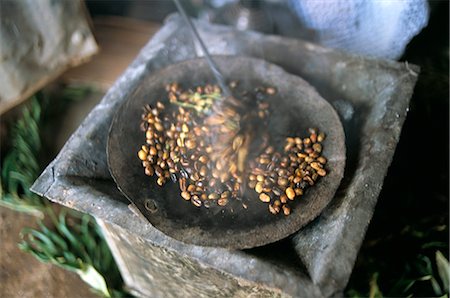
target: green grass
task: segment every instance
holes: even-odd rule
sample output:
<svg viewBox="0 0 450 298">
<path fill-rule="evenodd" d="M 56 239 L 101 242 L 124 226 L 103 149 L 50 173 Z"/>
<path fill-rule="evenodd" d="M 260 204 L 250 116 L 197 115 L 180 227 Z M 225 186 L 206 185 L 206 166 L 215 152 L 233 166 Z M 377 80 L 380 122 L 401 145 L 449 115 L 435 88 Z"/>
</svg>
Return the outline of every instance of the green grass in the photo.
<svg viewBox="0 0 450 298">
<path fill-rule="evenodd" d="M 22 116 L 13 126 L 11 130 L 12 141 L 11 148 L 5 157 L 2 162 L 2 167 L 0 185 L 0 205 L 6 207 L 42 218 L 45 217 L 43 213 L 48 206 L 47 201 L 32 193 L 29 188 L 37 177 L 40 169 L 37 158 L 41 148 L 41 142 L 39 134 L 39 128 L 41 113 L 41 107 L 36 97 L 32 97 L 28 105 L 23 108 Z"/>
<path fill-rule="evenodd" d="M 33 193 L 29 189 L 42 170 L 39 159 L 42 147 L 41 138 L 41 129 L 53 115 L 61 114 L 71 101 L 82 100 L 89 92 L 89 88 L 64 88 L 57 99 L 52 100 L 41 93 L 31 98 L 22 109 L 22 115 L 12 126 L 10 135 L 11 141 L 11 146 L 1 162 L 2 168 L 0 186 L 0 205 L 14 210 L 35 216 L 38 224 L 38 229 L 25 228 L 21 234 L 23 240 L 19 245 L 20 249 L 32 255 L 39 261 L 52 264 L 75 273 L 92 288 L 95 293 L 105 297 L 118 297 L 131 296 L 124 290 L 121 276 L 99 227 L 91 216 L 63 208 L 55 208 L 49 201 Z M 54 104 L 54 100 L 58 100 L 59 104 Z M 44 111 L 48 117 L 43 117 Z"/>
</svg>

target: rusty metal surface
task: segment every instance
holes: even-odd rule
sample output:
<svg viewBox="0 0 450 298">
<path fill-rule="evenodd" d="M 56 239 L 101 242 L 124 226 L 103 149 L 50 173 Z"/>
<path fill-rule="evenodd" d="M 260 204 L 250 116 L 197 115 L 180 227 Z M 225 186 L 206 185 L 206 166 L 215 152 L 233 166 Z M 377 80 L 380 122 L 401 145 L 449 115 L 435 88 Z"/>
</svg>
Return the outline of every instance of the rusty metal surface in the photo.
<svg viewBox="0 0 450 298">
<path fill-rule="evenodd" d="M 240 249 L 264 245 L 287 237 L 318 216 L 331 200 L 343 176 L 345 161 L 345 144 L 343 128 L 338 116 L 330 104 L 326 101 L 308 84 L 300 78 L 287 73 L 277 66 L 258 59 L 246 57 L 215 56 L 214 59 L 228 80 L 238 80 L 240 90 L 252 90 L 257 86 L 276 86 L 278 94 L 265 98 L 271 107 L 271 124 L 268 129 L 277 150 L 282 150 L 283 136 L 294 130 L 296 135 L 303 137 L 311 126 L 327 133 L 324 143 L 324 155 L 328 159 L 327 166 L 328 174 L 322 178 L 299 199 L 291 203 L 292 213 L 287 217 L 281 214 L 275 216 L 269 213 L 267 205 L 259 200 L 253 191 L 245 193 L 241 201 L 249 207 L 244 209 L 240 200 L 234 200 L 224 207 L 213 205 L 209 208 L 199 208 L 181 198 L 178 184 L 168 183 L 162 187 L 157 186 L 156 179 L 145 175 L 136 153 L 144 142 L 144 135 L 140 130 L 142 108 L 147 104 L 154 106 L 158 100 L 163 102 L 166 106 L 170 104 L 166 96 L 165 86 L 172 82 L 178 82 L 184 86 L 196 86 L 207 82 L 215 83 L 205 59 L 195 59 L 172 65 L 144 78 L 136 90 L 119 109 L 112 123 L 109 135 L 107 151 L 108 161 L 112 176 L 125 196 L 136 205 L 142 214 L 157 228 L 173 238 L 192 244 Z M 156 210 L 148 211 L 145 205 L 150 199 Z"/>
<path fill-rule="evenodd" d="M 265 36 L 252 32 L 237 32 L 225 27 L 199 22 L 197 28 L 207 41 L 211 53 L 217 55 L 244 55 L 262 58 L 304 78 L 311 85 L 337 110 L 345 129 L 347 158 L 343 180 L 332 202 L 317 219 L 291 237 L 270 245 L 243 251 L 222 249 L 184 244 L 163 234 L 128 210 L 125 199 L 116 188 L 109 173 L 106 158 L 106 140 L 113 115 L 118 108 L 148 74 L 175 62 L 194 58 L 202 51 L 190 41 L 189 35 L 180 18 L 176 15 L 169 18 L 164 26 L 142 50 L 140 54 L 68 141 L 58 157 L 50 164 L 31 189 L 36 192 L 56 202 L 88 213 L 121 229 L 115 232 L 124 234 L 124 239 L 113 244 L 120 249 L 112 249 L 119 263 L 131 259 L 140 260 L 141 271 L 131 266 L 128 272 L 122 265 L 121 271 L 129 275 L 127 284 L 133 289 L 146 289 L 145 280 L 155 278 L 150 274 L 146 276 L 142 272 L 152 272 L 152 263 L 141 256 L 145 255 L 146 246 L 126 246 L 127 237 L 150 246 L 160 247 L 173 251 L 180 259 L 195 260 L 199 264 L 227 274 L 224 283 L 237 278 L 256 283 L 259 290 L 276 289 L 292 296 L 330 296 L 340 292 L 345 287 L 370 220 L 386 173 L 394 152 L 408 108 L 409 101 L 418 75 L 418 68 L 412 65 L 390 61 L 363 58 L 324 48 L 303 41 L 273 36 Z M 150 296 L 153 290 L 149 289 L 143 296 Z M 193 284 L 187 278 L 185 284 Z M 187 267 L 179 270 L 192 271 Z"/>
</svg>

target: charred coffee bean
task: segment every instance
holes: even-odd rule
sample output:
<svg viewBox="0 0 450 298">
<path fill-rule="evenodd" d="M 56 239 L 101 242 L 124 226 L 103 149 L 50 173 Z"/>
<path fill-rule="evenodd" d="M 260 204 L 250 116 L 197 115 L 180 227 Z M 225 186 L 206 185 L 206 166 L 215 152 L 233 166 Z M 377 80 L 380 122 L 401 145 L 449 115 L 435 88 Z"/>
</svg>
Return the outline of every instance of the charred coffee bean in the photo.
<svg viewBox="0 0 450 298">
<path fill-rule="evenodd" d="M 154 175 L 154 171 L 152 165 L 151 167 L 150 165 L 146 167 L 145 170 L 145 174 L 148 176 L 152 176 Z"/>
</svg>

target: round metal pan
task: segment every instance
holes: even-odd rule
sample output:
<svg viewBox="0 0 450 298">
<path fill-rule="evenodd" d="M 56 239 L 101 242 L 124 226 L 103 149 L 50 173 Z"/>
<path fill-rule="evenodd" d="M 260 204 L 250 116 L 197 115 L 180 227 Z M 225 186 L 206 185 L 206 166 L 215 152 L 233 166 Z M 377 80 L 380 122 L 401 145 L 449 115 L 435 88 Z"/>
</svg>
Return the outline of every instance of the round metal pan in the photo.
<svg viewBox="0 0 450 298">
<path fill-rule="evenodd" d="M 290 204 L 292 210 L 289 216 L 271 214 L 268 210 L 268 205 L 258 200 L 256 196 L 250 192 L 242 200 L 249 208 L 244 209 L 241 202 L 231 202 L 224 207 L 199 208 L 181 198 L 178 185 L 169 181 L 162 188 L 156 184 L 156 178 L 146 176 L 136 152 L 145 142 L 145 135 L 140 129 L 142 107 L 147 104 L 153 105 L 159 100 L 168 105 L 165 88 L 167 83 L 178 82 L 184 88 L 215 82 L 210 70 L 205 60 L 201 58 L 178 63 L 156 72 L 143 79 L 135 91 L 118 110 L 111 124 L 107 147 L 107 155 L 110 172 L 120 190 L 140 211 L 152 225 L 167 235 L 184 242 L 204 246 L 215 246 L 233 249 L 241 249 L 259 246 L 280 240 L 295 232 L 319 215 L 332 199 L 342 179 L 345 165 L 345 140 L 343 128 L 338 116 L 330 104 L 319 95 L 309 84 L 299 77 L 289 74 L 279 67 L 259 59 L 231 56 L 215 56 L 214 58 L 226 79 L 239 81 L 239 86 L 245 90 L 252 90 L 257 86 L 272 86 L 277 88 L 277 94 L 266 98 L 272 108 L 269 131 L 276 146 L 281 145 L 285 136 L 307 136 L 307 128 L 314 127 L 326 133 L 323 155 L 329 160 L 326 166 L 328 174 L 320 179 L 316 185 L 308 189 L 303 196 Z"/>
</svg>

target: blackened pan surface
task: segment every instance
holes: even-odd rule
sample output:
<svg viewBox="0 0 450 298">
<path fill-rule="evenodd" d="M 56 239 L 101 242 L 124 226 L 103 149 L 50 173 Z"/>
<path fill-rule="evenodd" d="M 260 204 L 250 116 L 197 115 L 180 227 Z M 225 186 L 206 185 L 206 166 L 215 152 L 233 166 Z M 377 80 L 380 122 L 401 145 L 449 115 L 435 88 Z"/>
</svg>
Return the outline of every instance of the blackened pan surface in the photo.
<svg viewBox="0 0 450 298">
<path fill-rule="evenodd" d="M 199 208 L 181 198 L 178 185 L 169 181 L 161 188 L 156 183 L 156 177 L 147 177 L 136 154 L 145 142 L 145 135 L 140 129 L 142 109 L 145 104 L 155 105 L 158 100 L 168 105 L 165 88 L 168 83 L 177 82 L 185 89 L 199 85 L 215 82 L 210 70 L 205 60 L 200 58 L 175 64 L 151 74 L 143 80 L 129 99 L 118 109 L 110 128 L 107 149 L 108 163 L 111 174 L 122 193 L 135 205 L 151 224 L 164 233 L 180 241 L 203 246 L 215 246 L 233 249 L 241 249 L 259 246 L 280 240 L 295 232 L 319 215 L 333 198 L 343 176 L 345 163 L 345 138 L 343 128 L 338 116 L 330 104 L 319 95 L 309 84 L 299 77 L 289 74 L 276 65 L 255 58 L 228 56 L 215 56 L 214 58 L 226 79 L 239 81 L 240 89 L 252 90 L 257 86 L 274 86 L 277 90 L 276 95 L 265 97 L 271 107 L 269 132 L 273 139 L 273 144 L 280 149 L 286 136 L 308 136 L 307 128 L 314 127 L 326 133 L 323 154 L 328 160 L 326 167 L 328 175 L 320 179 L 318 183 L 307 190 L 303 196 L 290 203 L 292 211 L 288 217 L 282 214 L 272 215 L 268 210 L 268 204 L 260 202 L 254 192 L 250 192 L 240 201 L 232 201 L 224 207 L 213 206 L 208 209 L 203 206 Z M 244 210 L 242 203 L 249 207 Z"/>
</svg>

